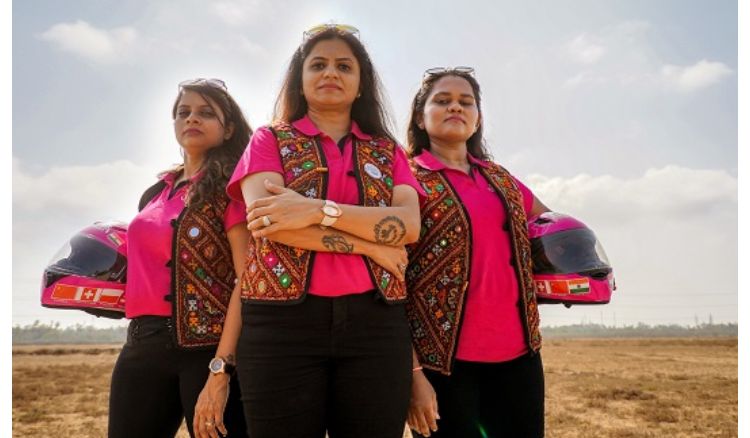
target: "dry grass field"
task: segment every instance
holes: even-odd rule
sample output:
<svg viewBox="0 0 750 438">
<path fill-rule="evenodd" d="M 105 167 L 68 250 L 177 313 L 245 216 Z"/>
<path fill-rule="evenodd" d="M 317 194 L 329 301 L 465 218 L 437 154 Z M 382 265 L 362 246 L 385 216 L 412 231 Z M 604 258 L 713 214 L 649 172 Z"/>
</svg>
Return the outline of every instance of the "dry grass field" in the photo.
<svg viewBox="0 0 750 438">
<path fill-rule="evenodd" d="M 737 437 L 737 401 L 737 339 L 683 339 L 616 339 L 576 340 L 547 339 L 543 351 L 547 389 L 547 436 L 553 438 L 615 437 L 620 438 L 651 437 Z M 66 346 L 17 346 L 13 348 L 13 437 L 106 437 L 109 377 L 120 346 Z M 183 428 L 177 436 L 188 437 Z"/>
</svg>

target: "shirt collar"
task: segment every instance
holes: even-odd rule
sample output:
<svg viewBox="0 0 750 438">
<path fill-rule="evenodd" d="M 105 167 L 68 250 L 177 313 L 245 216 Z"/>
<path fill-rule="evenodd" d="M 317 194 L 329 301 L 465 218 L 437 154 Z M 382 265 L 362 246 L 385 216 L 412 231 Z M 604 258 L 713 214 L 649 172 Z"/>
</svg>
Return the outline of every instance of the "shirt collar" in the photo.
<svg viewBox="0 0 750 438">
<path fill-rule="evenodd" d="M 164 172 L 161 177 L 161 180 L 168 184 L 169 186 L 173 185 L 177 177 L 183 169 L 183 165 L 179 165 L 175 170 Z M 188 181 L 188 182 L 192 184 L 198 179 L 205 173 L 205 169 L 201 169 L 192 176 Z"/>
<path fill-rule="evenodd" d="M 320 135 L 321 132 L 307 114 L 304 117 L 293 122 L 292 125 L 297 129 L 307 136 L 312 137 Z M 356 121 L 352 120 L 351 123 L 351 133 L 359 139 L 362 140 L 372 140 L 371 136 L 361 131 Z"/>
<path fill-rule="evenodd" d="M 431 171 L 438 171 L 446 169 L 448 167 L 436 158 L 434 156 L 429 150 L 423 149 L 420 155 L 414 158 L 414 161 L 420 166 Z M 477 159 L 467 152 L 467 159 L 472 165 L 476 165 L 485 168 L 489 167 L 489 162 Z"/>
</svg>

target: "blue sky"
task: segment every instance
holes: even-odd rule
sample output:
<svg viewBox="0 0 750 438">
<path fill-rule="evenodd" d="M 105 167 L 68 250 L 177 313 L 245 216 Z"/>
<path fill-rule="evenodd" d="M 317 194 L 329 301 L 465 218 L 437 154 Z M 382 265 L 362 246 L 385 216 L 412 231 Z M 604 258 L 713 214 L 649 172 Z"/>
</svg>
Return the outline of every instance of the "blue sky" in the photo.
<svg viewBox="0 0 750 438">
<path fill-rule="evenodd" d="M 725 1 L 409 2 L 368 2 L 236 1 L 188 2 L 45 1 L 13 3 L 13 323 L 26 324 L 35 320 L 108 324 L 79 313 L 41 309 L 38 305 L 38 283 L 45 263 L 72 233 L 97 219 L 132 219 L 139 194 L 152 182 L 156 172 L 181 159 L 171 131 L 170 109 L 179 80 L 196 77 L 223 77 L 254 127 L 267 123 L 286 64 L 307 26 L 334 20 L 358 26 L 389 95 L 397 133 L 402 137 L 409 104 L 426 67 L 472 65 L 482 86 L 486 137 L 496 159 L 520 178 L 551 208 L 579 217 L 597 232 L 614 266 L 619 287 L 612 304 L 603 307 L 566 309 L 546 306 L 542 310 L 542 324 L 553 325 L 582 322 L 692 324 L 712 316 L 715 322 L 737 321 L 737 3 Z"/>
</svg>

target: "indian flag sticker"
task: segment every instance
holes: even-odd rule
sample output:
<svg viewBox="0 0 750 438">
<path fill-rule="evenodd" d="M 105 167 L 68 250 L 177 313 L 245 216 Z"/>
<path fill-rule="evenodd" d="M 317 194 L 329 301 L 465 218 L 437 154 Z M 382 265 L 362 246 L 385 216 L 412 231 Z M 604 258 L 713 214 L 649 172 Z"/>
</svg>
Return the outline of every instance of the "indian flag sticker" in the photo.
<svg viewBox="0 0 750 438">
<path fill-rule="evenodd" d="M 113 233 L 109 233 L 108 235 L 107 233 L 107 238 L 116 246 L 120 247 L 124 243 L 120 237 Z"/>
<path fill-rule="evenodd" d="M 568 280 L 568 286 L 571 294 L 585 294 L 589 293 L 590 289 L 588 279 L 579 279 L 575 280 Z"/>
</svg>

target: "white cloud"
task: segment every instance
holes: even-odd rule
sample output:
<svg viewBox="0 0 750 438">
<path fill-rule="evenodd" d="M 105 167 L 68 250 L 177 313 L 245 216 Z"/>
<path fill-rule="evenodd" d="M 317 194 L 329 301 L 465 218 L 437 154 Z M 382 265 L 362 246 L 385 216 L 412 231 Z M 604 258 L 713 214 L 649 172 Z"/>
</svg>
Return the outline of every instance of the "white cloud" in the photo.
<svg viewBox="0 0 750 438">
<path fill-rule="evenodd" d="M 250 21 L 260 15 L 260 9 L 266 5 L 262 2 L 257 0 L 239 2 L 235 1 L 225 1 L 215 2 L 211 4 L 213 13 L 221 19 L 225 23 L 232 26 L 238 26 L 245 25 Z"/>
<path fill-rule="evenodd" d="M 597 38 L 584 33 L 577 36 L 566 44 L 566 50 L 573 60 L 585 64 L 595 64 L 607 51 L 606 47 L 601 44 L 597 39 Z"/>
<path fill-rule="evenodd" d="M 79 217 L 100 213 L 112 217 L 127 218 L 133 214 L 140 194 L 149 186 L 155 182 L 156 169 L 140 166 L 125 160 L 88 166 L 53 167 L 41 174 L 36 175 L 24 169 L 20 160 L 14 157 L 12 166 L 13 184 L 12 188 L 14 213 L 16 217 L 35 216 L 41 213 L 55 212 L 55 216 Z"/>
<path fill-rule="evenodd" d="M 40 39 L 50 42 L 62 51 L 69 52 L 88 60 L 99 63 L 112 63 L 122 61 L 124 55 L 129 48 L 133 46 L 137 39 L 137 31 L 131 27 L 122 27 L 111 29 L 103 29 L 97 28 L 82 20 L 71 23 L 58 23 L 39 35 Z"/>
<path fill-rule="evenodd" d="M 671 88 L 681 92 L 691 92 L 702 89 L 717 83 L 732 74 L 733 70 L 726 65 L 720 62 L 712 62 L 704 59 L 691 66 L 683 66 L 667 65 L 663 66 L 660 73 L 667 85 Z"/>
<path fill-rule="evenodd" d="M 617 178 L 609 175 L 593 176 L 584 173 L 571 178 L 546 177 L 539 175 L 529 175 L 528 181 L 540 198 L 552 208 L 565 212 L 576 213 L 585 212 L 604 222 L 627 222 L 648 217 L 675 220 L 691 220 L 715 213 L 717 209 L 725 213 L 733 210 L 736 215 L 737 195 L 737 178 L 722 170 L 710 170 L 692 169 L 671 165 L 656 169 L 649 169 L 641 177 L 630 179 Z"/>
</svg>

